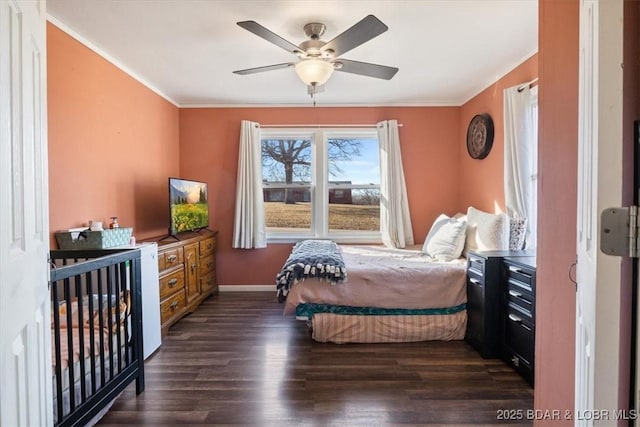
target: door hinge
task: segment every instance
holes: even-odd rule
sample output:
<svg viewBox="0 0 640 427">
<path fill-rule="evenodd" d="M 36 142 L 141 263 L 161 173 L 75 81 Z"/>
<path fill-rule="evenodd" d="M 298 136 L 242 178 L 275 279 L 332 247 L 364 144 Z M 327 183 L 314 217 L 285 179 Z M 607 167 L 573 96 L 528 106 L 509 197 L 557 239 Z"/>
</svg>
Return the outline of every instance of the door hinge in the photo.
<svg viewBox="0 0 640 427">
<path fill-rule="evenodd" d="M 631 206 L 627 207 L 622 207 L 608 208 L 602 211 L 601 218 L 600 247 L 602 252 L 609 255 L 635 258 L 639 258 L 638 223 L 638 206 Z"/>
</svg>

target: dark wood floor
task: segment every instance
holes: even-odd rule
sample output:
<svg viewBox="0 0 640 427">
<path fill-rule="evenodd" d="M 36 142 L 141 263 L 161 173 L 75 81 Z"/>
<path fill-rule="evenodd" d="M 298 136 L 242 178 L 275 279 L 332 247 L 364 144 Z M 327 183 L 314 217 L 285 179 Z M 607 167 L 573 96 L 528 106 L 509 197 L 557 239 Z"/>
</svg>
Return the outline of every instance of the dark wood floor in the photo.
<svg viewBox="0 0 640 427">
<path fill-rule="evenodd" d="M 134 385 L 128 388 L 98 425 L 274 425 L 317 426 L 332 425 L 349 426 L 416 425 L 507 425 L 511 423 L 532 424 L 526 418 L 526 411 L 532 409 L 533 391 L 522 378 L 498 360 L 484 360 L 464 341 L 393 344 L 360 344 L 338 345 L 312 342 L 305 323 L 282 315 L 282 307 L 271 293 L 224 293 L 205 301 L 197 311 L 173 326 L 161 347 L 146 363 L 146 391 L 136 397 Z M 498 420 L 505 410 L 515 410 L 507 416 L 514 418 L 523 413 L 523 420 Z"/>
</svg>

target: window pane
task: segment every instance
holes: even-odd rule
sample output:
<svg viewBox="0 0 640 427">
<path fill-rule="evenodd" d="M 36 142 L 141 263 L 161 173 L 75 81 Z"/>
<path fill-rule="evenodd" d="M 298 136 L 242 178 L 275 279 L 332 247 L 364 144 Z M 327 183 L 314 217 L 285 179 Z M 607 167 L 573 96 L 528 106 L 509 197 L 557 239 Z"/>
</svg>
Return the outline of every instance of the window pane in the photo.
<svg viewBox="0 0 640 427">
<path fill-rule="evenodd" d="M 294 204 L 288 204 L 283 201 L 266 201 L 266 193 L 264 206 L 266 227 L 273 231 L 291 231 L 295 230 L 299 231 L 306 230 L 310 230 L 311 226 L 311 202 L 297 202 Z"/>
<path fill-rule="evenodd" d="M 380 231 L 380 190 L 377 188 L 370 189 L 351 189 L 329 190 L 329 227 L 330 231 Z"/>
<path fill-rule="evenodd" d="M 262 147 L 262 167 L 263 181 L 272 185 L 277 184 L 305 183 L 309 184 L 311 176 L 312 151 L 311 146 L 312 142 L 310 138 L 283 138 L 273 139 L 264 139 L 261 141 Z"/>
<path fill-rule="evenodd" d="M 311 138 L 305 137 L 283 137 L 281 138 L 268 138 L 261 141 L 262 149 L 263 190 L 266 226 L 272 231 L 311 230 L 311 194 L 310 190 L 312 157 Z"/>
<path fill-rule="evenodd" d="M 379 231 L 380 174 L 379 163 L 379 147 L 377 138 L 371 137 L 354 137 L 345 136 L 329 138 L 327 150 L 328 156 L 329 190 L 328 222 L 330 231 Z M 369 188 L 352 188 L 359 185 L 373 185 Z"/>
<path fill-rule="evenodd" d="M 360 137 L 354 138 L 337 138 L 333 137 L 328 139 L 328 153 L 329 183 L 368 184 L 380 184 L 379 149 L 378 140 L 375 138 L 364 138 Z"/>
</svg>

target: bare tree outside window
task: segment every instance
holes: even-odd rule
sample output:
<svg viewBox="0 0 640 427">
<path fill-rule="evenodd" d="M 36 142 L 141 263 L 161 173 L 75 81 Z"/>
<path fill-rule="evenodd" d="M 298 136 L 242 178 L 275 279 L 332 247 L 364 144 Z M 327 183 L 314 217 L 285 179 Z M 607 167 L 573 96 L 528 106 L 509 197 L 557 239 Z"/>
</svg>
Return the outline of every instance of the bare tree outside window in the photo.
<svg viewBox="0 0 640 427">
<path fill-rule="evenodd" d="M 379 159 L 379 146 L 375 132 L 350 131 L 342 132 L 316 130 L 295 135 L 284 131 L 265 132 L 261 142 L 263 189 L 265 220 L 269 233 L 291 236 L 293 234 L 323 236 L 336 232 L 345 233 L 354 232 L 371 234 L 379 231 L 380 178 Z"/>
<path fill-rule="evenodd" d="M 262 146 L 263 177 L 272 182 L 284 182 L 284 184 L 294 184 L 294 177 L 296 182 L 306 183 L 310 182 L 311 162 L 311 139 L 263 139 Z M 356 139 L 332 139 L 328 141 L 329 174 L 334 175 L 343 171 L 337 166 L 336 161 L 349 161 L 353 156 L 359 156 L 360 141 Z M 296 204 L 294 189 L 285 188 L 284 204 Z"/>
</svg>

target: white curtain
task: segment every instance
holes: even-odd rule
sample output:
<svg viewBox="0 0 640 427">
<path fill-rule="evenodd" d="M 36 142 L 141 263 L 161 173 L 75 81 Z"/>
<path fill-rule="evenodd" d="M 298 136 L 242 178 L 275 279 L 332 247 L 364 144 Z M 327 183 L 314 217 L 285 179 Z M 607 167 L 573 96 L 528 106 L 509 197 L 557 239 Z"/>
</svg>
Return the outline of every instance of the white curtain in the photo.
<svg viewBox="0 0 640 427">
<path fill-rule="evenodd" d="M 397 121 L 392 119 L 377 124 L 378 135 L 380 150 L 380 163 L 381 181 L 380 188 L 381 194 L 380 217 L 380 226 L 383 242 L 387 247 L 401 248 L 414 243 L 405 180 L 404 176 Z"/>
<path fill-rule="evenodd" d="M 531 235 L 531 230 L 535 228 L 536 216 L 536 208 L 535 204 L 537 187 L 536 175 L 537 125 L 537 115 L 533 113 L 537 100 L 528 84 L 504 89 L 504 180 L 505 202 L 507 213 L 514 218 L 527 218 L 528 230 L 525 247 L 531 247 L 531 241 L 536 237 Z"/>
<path fill-rule="evenodd" d="M 266 247 L 266 235 L 263 202 L 261 150 L 260 127 L 258 123 L 242 120 L 241 126 L 238 164 L 233 247 L 246 249 Z"/>
</svg>

